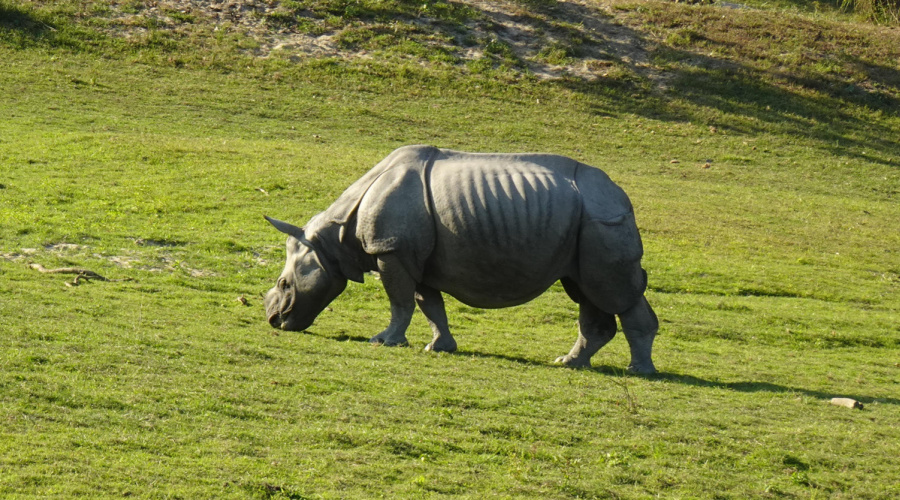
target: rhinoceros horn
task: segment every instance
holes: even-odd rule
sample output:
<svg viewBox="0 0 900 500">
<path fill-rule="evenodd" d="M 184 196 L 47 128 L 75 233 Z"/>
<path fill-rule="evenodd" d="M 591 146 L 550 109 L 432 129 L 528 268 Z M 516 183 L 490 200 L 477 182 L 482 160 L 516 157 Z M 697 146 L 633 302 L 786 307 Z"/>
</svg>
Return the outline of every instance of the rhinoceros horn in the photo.
<svg viewBox="0 0 900 500">
<path fill-rule="evenodd" d="M 301 241 L 305 240 L 303 229 L 286 222 L 275 219 L 264 215 L 265 219 L 281 232 L 294 237 Z"/>
</svg>

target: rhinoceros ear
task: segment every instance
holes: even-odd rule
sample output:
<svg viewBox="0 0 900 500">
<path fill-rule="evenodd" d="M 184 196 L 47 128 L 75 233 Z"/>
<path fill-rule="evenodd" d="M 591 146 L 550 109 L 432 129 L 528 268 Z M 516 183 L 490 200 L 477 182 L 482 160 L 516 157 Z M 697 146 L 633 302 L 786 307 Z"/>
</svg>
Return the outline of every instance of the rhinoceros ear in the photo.
<svg viewBox="0 0 900 500">
<path fill-rule="evenodd" d="M 303 229 L 286 222 L 275 219 L 269 217 L 264 215 L 265 219 L 281 232 L 294 237 L 300 240 L 305 239 Z"/>
</svg>

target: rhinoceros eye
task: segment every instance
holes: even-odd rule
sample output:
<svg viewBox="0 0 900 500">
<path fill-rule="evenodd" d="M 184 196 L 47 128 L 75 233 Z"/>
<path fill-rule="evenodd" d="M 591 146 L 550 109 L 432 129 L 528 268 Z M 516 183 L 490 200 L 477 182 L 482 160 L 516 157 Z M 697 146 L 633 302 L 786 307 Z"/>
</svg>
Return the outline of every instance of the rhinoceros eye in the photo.
<svg viewBox="0 0 900 500">
<path fill-rule="evenodd" d="M 285 290 L 289 288 L 288 282 L 283 278 L 279 278 L 277 284 L 278 288 Z"/>
</svg>

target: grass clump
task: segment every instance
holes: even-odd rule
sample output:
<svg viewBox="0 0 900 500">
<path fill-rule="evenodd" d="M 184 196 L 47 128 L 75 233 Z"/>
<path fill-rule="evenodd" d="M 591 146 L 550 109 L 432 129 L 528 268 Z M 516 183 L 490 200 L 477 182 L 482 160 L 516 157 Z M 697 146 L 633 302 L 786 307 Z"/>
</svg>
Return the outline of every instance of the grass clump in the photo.
<svg viewBox="0 0 900 500">
<path fill-rule="evenodd" d="M 842 0 L 841 5 L 843 9 L 851 10 L 859 14 L 872 21 L 883 23 L 891 23 L 895 24 L 900 23 L 900 3 L 896 0 Z"/>
</svg>

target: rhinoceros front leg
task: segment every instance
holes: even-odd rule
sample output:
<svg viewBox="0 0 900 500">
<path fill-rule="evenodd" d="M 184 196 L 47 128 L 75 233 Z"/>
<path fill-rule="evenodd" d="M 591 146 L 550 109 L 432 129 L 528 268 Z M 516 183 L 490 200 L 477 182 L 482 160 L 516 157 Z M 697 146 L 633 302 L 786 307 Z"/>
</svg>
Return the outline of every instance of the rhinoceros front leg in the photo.
<svg viewBox="0 0 900 500">
<path fill-rule="evenodd" d="M 415 298 L 417 303 L 431 326 L 433 333 L 433 340 L 425 348 L 426 351 L 444 352 L 453 352 L 457 350 L 457 344 L 449 330 L 449 326 L 446 314 L 443 298 L 439 291 L 420 283 L 416 288 Z"/>
<path fill-rule="evenodd" d="M 579 328 L 579 335 L 569 354 L 557 358 L 556 362 L 572 367 L 591 367 L 590 359 L 599 349 L 605 345 L 615 336 L 617 327 L 614 315 L 603 312 L 584 297 L 580 297 L 579 302 L 580 307 L 578 324 Z"/>
<path fill-rule="evenodd" d="M 378 255 L 377 262 L 382 283 L 390 301 L 391 315 L 390 323 L 386 329 L 370 339 L 370 343 L 390 346 L 407 345 L 408 343 L 405 333 L 410 323 L 415 307 L 415 299 L 416 283 L 403 266 L 395 254 Z"/>
<path fill-rule="evenodd" d="M 631 351 L 631 362 L 627 369 L 633 373 L 650 374 L 657 372 L 651 357 L 652 351 L 652 345 L 658 330 L 659 323 L 656 314 L 643 295 L 635 306 L 618 315 Z"/>
</svg>

